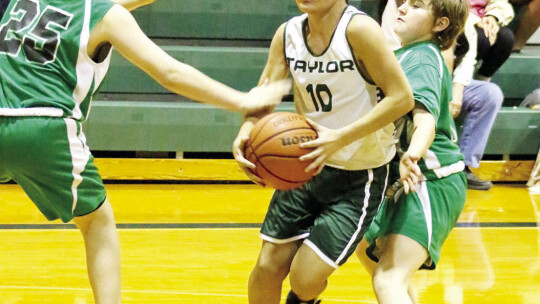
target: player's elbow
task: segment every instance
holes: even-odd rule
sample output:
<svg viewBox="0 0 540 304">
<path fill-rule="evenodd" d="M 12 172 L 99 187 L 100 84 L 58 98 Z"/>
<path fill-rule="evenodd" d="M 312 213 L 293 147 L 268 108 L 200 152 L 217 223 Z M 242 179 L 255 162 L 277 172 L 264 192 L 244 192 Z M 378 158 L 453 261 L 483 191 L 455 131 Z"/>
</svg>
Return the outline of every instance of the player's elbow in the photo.
<svg viewBox="0 0 540 304">
<path fill-rule="evenodd" d="M 175 68 L 173 65 L 162 68 L 155 76 L 157 82 L 166 89 L 172 92 L 179 94 L 183 94 L 189 80 L 183 72 L 179 68 Z"/>
<path fill-rule="evenodd" d="M 401 90 L 398 93 L 396 97 L 395 110 L 401 114 L 401 116 L 402 116 L 409 112 L 413 109 L 415 104 L 414 99 L 412 92 L 408 87 L 407 89 Z"/>
</svg>

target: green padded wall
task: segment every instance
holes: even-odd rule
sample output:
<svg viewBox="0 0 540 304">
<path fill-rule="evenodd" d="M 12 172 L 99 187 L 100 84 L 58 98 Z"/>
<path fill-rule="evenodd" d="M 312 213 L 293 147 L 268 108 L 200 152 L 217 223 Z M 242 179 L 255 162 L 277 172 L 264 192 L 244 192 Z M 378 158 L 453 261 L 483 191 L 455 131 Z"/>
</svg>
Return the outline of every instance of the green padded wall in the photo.
<svg viewBox="0 0 540 304">
<path fill-rule="evenodd" d="M 527 46 L 521 53 L 512 55 L 494 75 L 492 78 L 492 82 L 499 84 L 506 98 L 515 98 L 522 99 L 536 88 L 540 88 L 540 47 Z"/>
<path fill-rule="evenodd" d="M 160 38 L 195 38 L 218 39 L 245 39 L 270 40 L 278 27 L 292 17 L 301 13 L 296 6 L 294 0 L 226 0 L 159 0 L 151 5 L 135 10 L 134 15 L 141 27 L 149 37 Z M 362 9 L 371 16 L 377 16 L 377 0 L 351 0 L 351 4 Z"/>
<path fill-rule="evenodd" d="M 151 151 L 174 152 L 178 151 L 191 152 L 230 152 L 230 148 L 239 128 L 241 119 L 240 115 L 224 111 L 207 105 L 188 102 L 94 101 L 93 109 L 88 121 L 84 125 L 85 131 L 90 148 L 95 151 Z M 540 112 L 521 108 L 503 108 L 496 119 L 485 154 L 536 154 L 540 146 Z M 285 102 L 277 106 L 277 111 L 294 111 L 293 103 Z"/>
<path fill-rule="evenodd" d="M 237 89 L 243 90 L 247 90 L 257 85 L 261 73 L 266 63 L 268 48 L 260 48 L 219 47 L 162 46 L 162 48 L 169 54 L 175 58 L 185 63 L 193 66 L 215 79 L 225 83 Z M 111 65 L 108 73 L 100 89 L 100 93 L 169 93 L 143 72 L 114 51 L 111 61 Z"/>
</svg>

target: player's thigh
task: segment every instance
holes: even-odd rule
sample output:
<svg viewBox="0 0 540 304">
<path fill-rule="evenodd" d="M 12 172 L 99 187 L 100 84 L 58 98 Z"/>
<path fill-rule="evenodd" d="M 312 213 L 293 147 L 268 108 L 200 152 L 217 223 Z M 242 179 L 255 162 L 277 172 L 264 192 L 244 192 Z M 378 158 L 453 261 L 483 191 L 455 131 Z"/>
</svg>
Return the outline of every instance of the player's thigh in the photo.
<svg viewBox="0 0 540 304">
<path fill-rule="evenodd" d="M 278 244 L 266 241 L 263 242 L 256 264 L 256 270 L 271 274 L 271 273 L 278 274 L 282 274 L 286 275 L 301 243 L 298 241 L 294 241 L 286 243 Z"/>
<path fill-rule="evenodd" d="M 94 164 L 92 156 L 86 144 L 81 124 L 71 119 L 32 117 L 12 119 L 8 132 L 12 138 L 3 150 L 4 155 L 8 155 L 9 161 L 8 169 L 10 178 L 20 185 L 34 203 L 50 221 L 59 218 L 66 223 L 75 216 L 81 216 L 93 212 L 105 201 L 105 190 L 101 179 Z"/>
<path fill-rule="evenodd" d="M 403 282 L 407 281 L 411 278 L 415 271 L 419 269 L 429 257 L 427 250 L 415 240 L 403 235 L 395 234 L 389 235 L 380 259 L 373 275 L 380 275 L 381 272 L 385 272 L 387 276 L 390 276 Z"/>
<path fill-rule="evenodd" d="M 330 184 L 325 191 L 327 196 L 337 198 L 328 203 L 315 221 L 314 226 L 305 244 L 318 254 L 322 260 L 327 262 L 332 267 L 337 268 L 345 262 L 355 250 L 360 241 L 372 222 L 382 200 L 387 176 L 387 167 L 383 167 L 369 170 L 342 172 L 335 179 L 345 186 L 344 190 Z M 334 191 L 333 195 L 329 195 L 329 191 Z M 340 179 L 345 175 L 346 179 Z"/>
</svg>

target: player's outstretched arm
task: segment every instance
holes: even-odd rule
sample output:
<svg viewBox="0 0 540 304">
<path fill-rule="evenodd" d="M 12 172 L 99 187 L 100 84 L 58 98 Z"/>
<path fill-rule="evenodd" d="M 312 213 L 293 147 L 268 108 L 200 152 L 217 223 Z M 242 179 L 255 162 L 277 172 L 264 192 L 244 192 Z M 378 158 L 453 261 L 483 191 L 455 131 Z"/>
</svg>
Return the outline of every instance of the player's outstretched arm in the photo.
<svg viewBox="0 0 540 304">
<path fill-rule="evenodd" d="M 103 42 L 108 42 L 124 57 L 145 72 L 166 89 L 194 100 L 214 105 L 228 110 L 244 112 L 253 112 L 265 107 L 274 105 L 280 102 L 283 95 L 288 94 L 291 84 L 285 81 L 272 83 L 252 89 L 249 93 L 240 92 L 209 77 L 191 66 L 182 63 L 171 57 L 147 37 L 142 31 L 130 13 L 120 5 L 114 5 L 92 32 L 89 44 L 98 45 Z"/>
</svg>

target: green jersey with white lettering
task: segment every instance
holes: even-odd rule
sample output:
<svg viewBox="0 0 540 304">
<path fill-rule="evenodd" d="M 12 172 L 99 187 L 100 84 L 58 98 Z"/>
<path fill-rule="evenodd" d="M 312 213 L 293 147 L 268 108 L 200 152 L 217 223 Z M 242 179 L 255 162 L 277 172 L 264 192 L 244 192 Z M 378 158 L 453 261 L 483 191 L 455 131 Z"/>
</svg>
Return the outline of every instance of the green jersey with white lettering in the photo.
<svg viewBox="0 0 540 304">
<path fill-rule="evenodd" d="M 408 79 L 415 101 L 423 104 L 434 117 L 436 122 L 436 129 L 434 142 L 419 161 L 419 166 L 427 180 L 439 179 L 464 170 L 463 156 L 457 144 L 457 134 L 455 124 L 449 109 L 449 103 L 452 99 L 452 77 L 447 68 L 440 53 L 439 48 L 430 42 L 418 42 L 406 46 L 396 51 L 397 57 Z M 397 135 L 399 137 L 398 150 L 401 154 L 408 149 L 412 135 L 413 125 L 411 112 L 396 123 Z"/>
<path fill-rule="evenodd" d="M 114 4 L 111 0 L 11 0 L 0 22 L 0 116 L 38 116 L 67 117 L 82 121 L 87 117 L 92 96 L 107 72 L 110 56 L 109 49 L 104 59 L 97 62 L 88 56 L 87 47 L 90 33 Z"/>
</svg>

